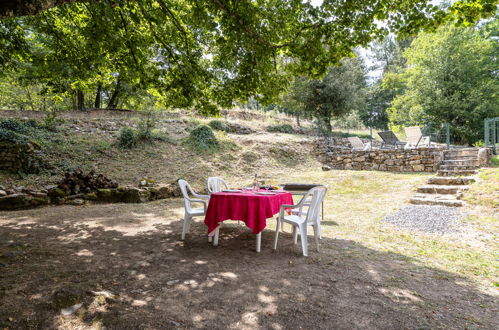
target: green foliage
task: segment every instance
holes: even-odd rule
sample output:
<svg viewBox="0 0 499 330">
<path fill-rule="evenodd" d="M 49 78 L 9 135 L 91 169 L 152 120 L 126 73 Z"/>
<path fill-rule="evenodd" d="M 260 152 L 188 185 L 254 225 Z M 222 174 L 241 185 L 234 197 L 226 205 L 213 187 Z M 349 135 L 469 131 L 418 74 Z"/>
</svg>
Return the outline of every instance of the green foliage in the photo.
<svg viewBox="0 0 499 330">
<path fill-rule="evenodd" d="M 210 151 L 215 150 L 219 148 L 220 144 L 218 140 L 215 136 L 212 130 L 209 126 L 205 125 L 200 125 L 191 131 L 187 141 L 190 146 L 197 150 Z"/>
<path fill-rule="evenodd" d="M 331 120 L 336 117 L 341 117 L 352 111 L 365 107 L 365 87 L 366 85 L 364 71 L 360 59 L 356 58 L 350 58 L 342 61 L 342 65 L 332 67 L 329 72 L 323 80 L 312 80 L 309 85 L 309 90 L 305 93 L 303 101 L 305 111 L 312 114 L 318 120 L 319 126 L 324 125 L 324 133 L 329 134 L 332 129 Z"/>
<path fill-rule="evenodd" d="M 489 15 L 495 11 L 495 2 L 491 0 L 458 1 L 447 9 L 437 8 L 429 0 L 407 1 L 384 0 L 380 1 L 326 1 L 320 6 L 314 6 L 308 1 L 265 0 L 261 1 L 124 0 L 120 1 L 76 1 L 24 17 L 3 20 L 0 24 L 0 71 L 5 77 L 0 82 L 0 106 L 37 110 L 57 108 L 70 109 L 102 106 L 100 101 L 106 101 L 109 108 L 125 107 L 144 108 L 144 97 L 154 97 L 157 104 L 168 108 L 195 108 L 199 113 L 208 114 L 216 113 L 219 106 L 231 106 L 235 101 L 246 100 L 253 95 L 259 103 L 266 104 L 274 102 L 293 76 L 306 75 L 318 80 L 325 75 L 331 65 L 339 64 L 341 59 L 352 55 L 355 48 L 392 33 L 411 36 L 424 29 L 433 29 L 440 24 L 454 20 L 464 25 Z"/>
<path fill-rule="evenodd" d="M 157 113 L 153 110 L 148 110 L 144 115 L 144 116 L 139 122 L 137 131 L 135 135 L 138 141 L 149 142 L 153 141 L 155 138 L 153 131 L 158 125 L 158 118 Z"/>
<path fill-rule="evenodd" d="M 295 131 L 291 125 L 287 124 L 282 124 L 280 125 L 275 125 L 267 127 L 267 131 L 270 132 L 286 133 L 291 134 L 295 133 Z"/>
<path fill-rule="evenodd" d="M 9 130 L 2 128 L 0 128 L 0 141 L 6 141 L 10 143 L 19 144 L 23 144 L 29 142 L 29 138 L 26 136 L 15 131 Z"/>
<path fill-rule="evenodd" d="M 220 131 L 228 131 L 228 127 L 226 123 L 225 123 L 220 120 L 211 120 L 208 124 L 212 129 Z"/>
<path fill-rule="evenodd" d="M 497 77 L 498 58 L 497 54 L 499 50 L 497 42 L 491 37 L 498 32 L 498 21 L 493 21 L 481 29 L 447 26 L 440 27 L 436 33 L 428 33 L 420 35 L 404 53 L 409 65 L 403 72 L 398 75 L 405 85 L 402 93 L 393 100 L 392 105 L 388 110 L 391 125 L 415 125 L 426 122 L 431 122 L 437 125 L 449 123 L 451 128 L 451 134 L 457 143 L 472 144 L 482 138 L 484 118 L 496 116 L 499 102 L 499 83 Z"/>
<path fill-rule="evenodd" d="M 62 119 L 58 117 L 59 113 L 59 111 L 48 111 L 50 112 L 46 112 L 46 113 L 43 126 L 47 129 L 51 131 L 56 131 L 60 125 L 64 122 L 63 119 Z"/>
<path fill-rule="evenodd" d="M 136 146 L 138 142 L 136 131 L 129 127 L 125 127 L 121 129 L 118 139 L 118 145 L 122 148 L 126 149 L 130 149 Z"/>
</svg>

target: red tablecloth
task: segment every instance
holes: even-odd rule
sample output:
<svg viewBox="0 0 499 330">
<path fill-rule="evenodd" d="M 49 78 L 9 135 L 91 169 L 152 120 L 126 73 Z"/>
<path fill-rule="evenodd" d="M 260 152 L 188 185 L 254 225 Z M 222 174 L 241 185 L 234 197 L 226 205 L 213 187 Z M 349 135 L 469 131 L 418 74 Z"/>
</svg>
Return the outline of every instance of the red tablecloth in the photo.
<svg viewBox="0 0 499 330">
<path fill-rule="evenodd" d="M 209 204 L 206 213 L 204 222 L 208 227 L 208 234 L 216 229 L 219 223 L 225 220 L 239 220 L 245 222 L 246 226 L 252 229 L 254 234 L 260 233 L 266 226 L 266 219 L 271 217 L 278 213 L 280 209 L 280 205 L 287 204 L 293 205 L 293 201 L 291 193 L 287 192 L 283 193 L 277 193 L 274 195 L 261 195 L 246 191 L 239 193 L 222 192 L 211 194 Z"/>
</svg>

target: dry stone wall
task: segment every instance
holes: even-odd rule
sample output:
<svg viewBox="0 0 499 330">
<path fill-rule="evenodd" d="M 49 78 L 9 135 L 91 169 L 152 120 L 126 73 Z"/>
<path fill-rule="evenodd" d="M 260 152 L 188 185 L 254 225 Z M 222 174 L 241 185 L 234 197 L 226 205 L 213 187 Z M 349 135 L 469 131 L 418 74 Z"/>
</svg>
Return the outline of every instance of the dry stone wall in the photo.
<svg viewBox="0 0 499 330">
<path fill-rule="evenodd" d="M 16 173 L 20 171 L 27 173 L 32 173 L 37 172 L 40 166 L 40 158 L 38 157 L 39 147 L 31 142 L 23 143 L 14 143 L 10 141 L 0 140 L 0 170 Z"/>
<path fill-rule="evenodd" d="M 323 163 L 334 169 L 374 170 L 401 172 L 433 172 L 437 170 L 443 158 L 443 152 L 444 148 L 434 148 L 402 149 L 395 149 L 364 151 L 356 151 L 339 147 L 331 148 L 322 154 L 322 159 Z"/>
</svg>

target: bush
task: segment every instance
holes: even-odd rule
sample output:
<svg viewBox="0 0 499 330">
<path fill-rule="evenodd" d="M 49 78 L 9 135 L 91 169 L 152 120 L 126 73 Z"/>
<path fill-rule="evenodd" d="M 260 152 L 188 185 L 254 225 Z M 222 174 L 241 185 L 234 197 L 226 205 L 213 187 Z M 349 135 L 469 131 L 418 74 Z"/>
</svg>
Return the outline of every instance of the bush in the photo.
<svg viewBox="0 0 499 330">
<path fill-rule="evenodd" d="M 28 142 L 29 138 L 26 136 L 22 134 L 16 132 L 12 130 L 8 130 L 6 129 L 0 128 L 0 140 L 1 140 L 16 144 L 23 144 Z"/>
<path fill-rule="evenodd" d="M 209 126 L 205 125 L 200 125 L 191 131 L 188 140 L 189 144 L 196 149 L 203 150 L 211 150 L 219 148 L 219 142 L 215 136 L 212 130 Z"/>
<path fill-rule="evenodd" d="M 43 126 L 48 130 L 56 132 L 58 128 L 64 121 L 64 120 L 60 118 L 58 118 L 59 112 L 57 111 L 51 111 L 46 113 Z"/>
<path fill-rule="evenodd" d="M 26 131 L 26 127 L 24 122 L 14 119 L 4 119 L 0 121 L 0 129 L 5 130 L 12 131 L 18 133 L 22 133 Z"/>
<path fill-rule="evenodd" d="M 128 149 L 130 149 L 136 146 L 138 142 L 138 138 L 136 133 L 132 128 L 128 127 L 123 127 L 125 128 L 121 129 L 120 134 L 118 138 L 118 145 L 123 148 Z"/>
<path fill-rule="evenodd" d="M 140 121 L 138 125 L 138 130 L 136 131 L 137 141 L 143 141 L 150 142 L 155 139 L 153 131 L 158 124 L 158 117 L 157 113 L 152 110 L 148 110 Z"/>
<path fill-rule="evenodd" d="M 219 120 L 211 120 L 208 125 L 213 129 L 221 131 L 228 131 L 228 127 L 227 124 Z"/>
<path fill-rule="evenodd" d="M 270 132 L 286 133 L 291 134 L 295 132 L 292 126 L 288 124 L 284 124 L 280 125 L 276 125 L 267 127 L 267 131 Z"/>
</svg>

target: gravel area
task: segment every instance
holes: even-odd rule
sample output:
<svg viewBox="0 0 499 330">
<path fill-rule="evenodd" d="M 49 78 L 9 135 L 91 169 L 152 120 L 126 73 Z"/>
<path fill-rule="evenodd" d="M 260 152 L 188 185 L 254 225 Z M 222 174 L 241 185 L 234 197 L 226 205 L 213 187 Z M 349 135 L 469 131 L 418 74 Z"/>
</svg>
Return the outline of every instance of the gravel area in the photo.
<svg viewBox="0 0 499 330">
<path fill-rule="evenodd" d="M 410 205 L 402 208 L 395 213 L 384 218 L 384 221 L 396 226 L 428 233 L 433 233 L 442 234 L 458 232 L 463 225 L 460 220 L 465 215 L 460 209 L 452 207 L 438 206 L 414 205 Z"/>
</svg>

